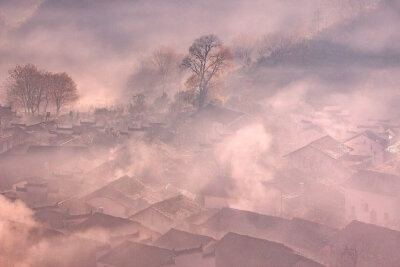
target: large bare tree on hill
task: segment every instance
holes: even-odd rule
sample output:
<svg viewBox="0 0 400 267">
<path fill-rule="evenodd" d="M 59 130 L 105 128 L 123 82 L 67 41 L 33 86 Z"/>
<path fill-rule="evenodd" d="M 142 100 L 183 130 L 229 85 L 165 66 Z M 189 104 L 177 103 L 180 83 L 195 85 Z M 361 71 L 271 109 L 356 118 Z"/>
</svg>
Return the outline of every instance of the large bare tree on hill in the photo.
<svg viewBox="0 0 400 267">
<path fill-rule="evenodd" d="M 212 80 L 214 79 L 224 72 L 229 63 L 233 58 L 232 54 L 228 48 L 224 47 L 218 37 L 214 35 L 207 35 L 196 39 L 189 49 L 189 54 L 182 60 L 182 67 L 188 69 L 192 72 L 192 76 L 188 79 L 197 87 L 198 93 L 198 99 L 197 103 L 200 110 L 205 104 Z"/>
</svg>

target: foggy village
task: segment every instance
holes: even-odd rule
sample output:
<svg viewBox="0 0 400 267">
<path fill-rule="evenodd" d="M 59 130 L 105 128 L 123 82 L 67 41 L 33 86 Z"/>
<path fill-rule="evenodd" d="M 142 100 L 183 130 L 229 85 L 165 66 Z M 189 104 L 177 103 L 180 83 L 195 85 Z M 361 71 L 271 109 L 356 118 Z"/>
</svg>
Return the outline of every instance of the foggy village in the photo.
<svg viewBox="0 0 400 267">
<path fill-rule="evenodd" d="M 0 267 L 153 267 L 164 266 L 195 267 L 311 267 L 400 266 L 400 2 L 396 0 L 162 0 L 0 0 Z"/>
</svg>

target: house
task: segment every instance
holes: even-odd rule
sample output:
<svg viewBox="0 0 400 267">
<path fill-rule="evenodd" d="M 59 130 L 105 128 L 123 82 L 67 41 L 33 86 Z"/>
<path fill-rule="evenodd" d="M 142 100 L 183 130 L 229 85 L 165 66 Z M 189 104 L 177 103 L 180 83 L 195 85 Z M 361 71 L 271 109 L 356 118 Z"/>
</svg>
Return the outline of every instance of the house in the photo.
<svg viewBox="0 0 400 267">
<path fill-rule="evenodd" d="M 189 117 L 187 122 L 178 129 L 178 140 L 177 140 L 179 144 L 191 143 L 194 141 L 200 144 L 211 144 L 220 140 L 224 134 L 230 132 L 229 125 L 239 118 L 244 115 L 243 113 L 220 106 L 212 104 L 207 105 L 190 116 Z"/>
<path fill-rule="evenodd" d="M 351 148 L 351 152 L 348 154 L 352 155 L 367 156 L 370 158 L 370 163 L 374 165 L 380 164 L 385 161 L 385 150 L 389 142 L 384 138 L 373 132 L 369 130 L 366 130 L 348 139 L 344 143 L 345 145 Z"/>
<path fill-rule="evenodd" d="M 201 246 L 205 246 L 216 240 L 208 236 L 190 233 L 172 228 L 166 233 L 153 242 L 153 245 L 167 249 L 178 250 L 197 248 Z"/>
<path fill-rule="evenodd" d="M 215 266 L 214 257 L 207 257 L 204 252 L 204 248 L 211 243 L 215 242 L 215 239 L 207 236 L 195 234 L 175 229 L 172 229 L 153 242 L 153 245 L 159 247 L 169 249 L 173 251 L 175 255 L 175 262 L 174 266 L 187 266 L 198 267 Z"/>
<path fill-rule="evenodd" d="M 55 135 L 53 131 L 54 128 L 55 130 L 55 122 L 41 122 L 25 126 L 24 129 L 27 133 L 29 133 L 36 144 L 48 145 L 52 139 Z"/>
<path fill-rule="evenodd" d="M 12 148 L 14 144 L 13 141 L 13 137 L 9 135 L 10 136 L 0 136 L 0 154 L 6 152 Z"/>
<path fill-rule="evenodd" d="M 69 214 L 74 215 L 86 213 L 93 212 L 93 207 L 91 207 L 87 204 L 80 198 L 76 196 L 72 196 L 57 203 L 57 207 L 59 211 Z"/>
<path fill-rule="evenodd" d="M 215 261 L 214 250 L 211 252 L 207 252 L 203 246 L 199 246 L 199 247 L 188 249 L 177 250 L 173 250 L 173 251 L 175 255 L 174 262 L 175 262 L 173 266 L 180 267 L 185 267 L 189 266 L 194 267 L 215 267 Z"/>
<path fill-rule="evenodd" d="M 345 204 L 346 216 L 348 221 L 357 220 L 369 223 L 398 228 L 400 227 L 400 211 L 399 206 L 400 200 L 399 196 L 400 188 L 400 177 L 395 175 L 369 170 L 360 170 L 349 178 L 343 185 L 343 189 L 345 193 Z"/>
<path fill-rule="evenodd" d="M 82 200 L 89 206 L 95 210 L 102 209 L 102 212 L 108 214 L 119 217 L 128 217 L 150 206 L 149 202 L 145 200 L 146 192 L 149 190 L 147 186 L 137 179 L 128 176 L 124 176 L 83 197 Z"/>
<path fill-rule="evenodd" d="M 292 218 L 288 226 L 277 240 L 282 243 L 294 249 L 303 255 L 309 258 L 317 261 L 324 264 L 329 264 L 329 258 L 325 253 L 324 249 L 337 234 L 340 230 L 326 225 L 299 218 Z"/>
<path fill-rule="evenodd" d="M 83 184 L 80 178 L 57 175 L 52 176 L 47 176 L 46 179 L 40 177 L 44 176 L 36 176 L 30 177 L 26 179 L 18 178 L 19 182 L 16 183 L 12 186 L 18 197 L 31 207 L 36 207 L 59 204 L 65 200 L 70 199 L 74 195 L 79 194 Z M 83 211 L 88 211 L 88 208 Z"/>
<path fill-rule="evenodd" d="M 160 234 L 148 228 L 141 225 L 140 223 L 127 219 L 96 212 L 91 215 L 81 222 L 73 226 L 72 230 L 75 232 L 84 232 L 94 230 L 99 230 L 108 235 L 108 237 L 112 238 L 119 237 L 116 239 L 124 239 L 120 237 L 123 237 L 129 239 L 131 234 L 137 235 L 135 239 L 140 241 L 143 240 L 153 240 L 159 237 Z"/>
<path fill-rule="evenodd" d="M 263 182 L 263 186 L 269 188 L 273 188 L 279 192 L 280 199 L 277 200 L 279 213 L 273 213 L 285 217 L 298 217 L 328 225 L 339 227 L 343 225 L 344 215 L 344 196 L 339 187 L 327 183 L 316 181 L 307 172 L 291 169 L 280 171 L 275 174 L 275 179 Z"/>
<path fill-rule="evenodd" d="M 210 218 L 211 217 L 220 211 L 220 209 L 215 208 L 213 209 L 204 209 L 200 212 L 193 215 L 189 217 L 185 220 L 188 224 L 193 225 L 200 225 Z"/>
<path fill-rule="evenodd" d="M 400 246 L 400 232 L 379 226 L 358 221 L 353 221 L 342 229 L 338 233 L 332 241 L 329 249 L 331 254 L 331 261 L 330 266 L 345 267 L 373 267 L 377 266 L 388 267 L 394 267 L 399 265 L 400 259 L 400 255 L 397 250 Z"/>
<path fill-rule="evenodd" d="M 386 140 L 388 144 L 393 144 L 399 141 L 400 135 L 399 129 L 400 127 L 399 125 L 392 124 L 386 123 L 382 123 L 381 125 L 383 129 L 380 135 L 382 137 Z"/>
<path fill-rule="evenodd" d="M 323 248 L 328 244 L 332 237 L 336 234 L 338 230 L 332 227 L 313 222 L 308 220 L 297 218 L 288 219 L 246 211 L 227 208 L 223 208 L 217 213 L 202 224 L 198 230 L 200 233 L 218 238 L 230 232 L 266 239 L 284 244 L 300 252 L 310 258 L 316 259 L 320 262 L 326 261 L 326 257 L 323 252 Z"/>
<path fill-rule="evenodd" d="M 40 222 L 44 226 L 48 227 L 52 229 L 57 229 L 62 230 L 69 229 L 78 224 L 82 222 L 88 218 L 93 215 L 90 213 L 86 213 L 77 215 L 73 215 L 60 211 L 56 205 L 55 207 L 51 208 L 36 209 L 33 217 L 34 217 L 35 221 Z"/>
<path fill-rule="evenodd" d="M 115 247 L 110 251 L 104 255 L 100 257 L 97 261 L 97 267 L 157 267 L 169 265 L 174 265 L 174 260 L 175 254 L 170 250 L 156 247 L 144 244 L 134 242 L 126 241 Z"/>
<path fill-rule="evenodd" d="M 182 195 L 177 196 L 158 202 L 143 210 L 131 216 L 130 219 L 141 223 L 159 232 L 164 233 L 166 232 L 175 225 L 182 222 L 186 219 L 193 215 L 202 211 L 202 209 L 199 204 L 192 200 Z"/>
<path fill-rule="evenodd" d="M 328 135 L 316 140 L 284 156 L 288 168 L 300 170 L 312 174 L 318 180 L 329 180 L 336 183 L 339 183 L 347 177 L 349 172 L 342 160 L 344 156 L 350 152 L 351 148 Z"/>
<path fill-rule="evenodd" d="M 26 180 L 18 183 L 13 186 L 18 198 L 25 202 L 28 207 L 34 208 L 57 204 L 58 199 L 57 196 L 57 189 L 49 185 L 48 181 L 42 178 L 38 177 L 31 177 Z"/>
<path fill-rule="evenodd" d="M 215 266 L 218 267 L 260 267 L 258 266 L 273 267 L 277 266 L 284 267 L 295 266 L 322 267 L 323 265 L 298 254 L 296 252 L 282 244 L 266 240 L 238 234 L 234 233 L 228 233 L 215 245 Z"/>
<path fill-rule="evenodd" d="M 16 112 L 12 111 L 12 108 L 9 106 L 4 106 L 0 105 L 0 128 L 9 126 L 11 122 L 15 117 L 16 119 Z"/>
<path fill-rule="evenodd" d="M 3 129 L 3 132 L 4 136 L 12 136 L 12 147 L 14 147 L 29 141 L 32 139 L 32 135 L 27 132 L 23 127 L 15 126 L 11 126 L 13 127 L 10 127 Z"/>
<path fill-rule="evenodd" d="M 276 237 L 276 230 L 285 228 L 290 222 L 288 219 L 242 210 L 230 208 L 222 208 L 216 213 L 201 224 L 199 225 L 202 230 L 202 234 L 211 236 L 217 239 L 223 237 L 226 233 L 231 232 L 253 236 L 272 239 Z"/>
<path fill-rule="evenodd" d="M 149 206 L 150 204 L 142 198 L 133 199 L 127 196 L 121 192 L 111 187 L 103 187 L 90 194 L 82 199 L 91 209 L 96 210 L 101 210 L 106 214 L 121 217 L 128 217 L 141 210 Z"/>
</svg>

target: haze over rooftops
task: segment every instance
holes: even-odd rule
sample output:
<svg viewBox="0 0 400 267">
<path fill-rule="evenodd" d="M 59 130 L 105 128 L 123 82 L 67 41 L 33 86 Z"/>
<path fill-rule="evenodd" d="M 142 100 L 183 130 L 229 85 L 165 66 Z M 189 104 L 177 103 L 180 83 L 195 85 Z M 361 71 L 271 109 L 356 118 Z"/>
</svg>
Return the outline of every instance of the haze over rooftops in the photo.
<svg viewBox="0 0 400 267">
<path fill-rule="evenodd" d="M 345 186 L 358 190 L 362 191 L 391 196 L 398 196 L 400 191 L 400 177 L 395 175 L 369 170 L 360 170 L 353 175 L 345 182 Z"/>
<path fill-rule="evenodd" d="M 242 229 L 246 231 L 253 231 L 244 225 L 252 226 L 254 229 L 264 230 L 267 228 L 282 227 L 287 224 L 289 220 L 283 218 L 267 215 L 257 213 L 249 211 L 241 210 L 230 208 L 222 208 L 221 210 L 212 216 L 201 225 L 201 226 L 218 231 L 234 231 Z"/>
<path fill-rule="evenodd" d="M 207 105 L 192 115 L 193 118 L 216 121 L 223 124 L 227 124 L 232 122 L 236 119 L 243 115 L 244 113 L 236 111 L 222 107 L 216 105 L 210 104 Z"/>
<path fill-rule="evenodd" d="M 90 199 L 94 197 L 100 197 L 98 196 L 109 197 L 115 200 L 121 201 L 126 204 L 133 205 L 135 204 L 134 201 L 137 197 L 140 197 L 143 192 L 148 189 L 143 183 L 136 178 L 133 178 L 128 176 L 124 176 L 117 179 L 107 184 L 84 197 L 86 199 Z M 132 197 L 134 198 L 129 198 L 129 196 Z"/>
<path fill-rule="evenodd" d="M 383 138 L 379 136 L 373 132 L 369 130 L 366 130 L 346 140 L 346 142 L 353 140 L 353 139 L 358 137 L 362 135 L 379 144 L 382 146 L 386 146 L 387 145 L 387 141 Z"/>
</svg>

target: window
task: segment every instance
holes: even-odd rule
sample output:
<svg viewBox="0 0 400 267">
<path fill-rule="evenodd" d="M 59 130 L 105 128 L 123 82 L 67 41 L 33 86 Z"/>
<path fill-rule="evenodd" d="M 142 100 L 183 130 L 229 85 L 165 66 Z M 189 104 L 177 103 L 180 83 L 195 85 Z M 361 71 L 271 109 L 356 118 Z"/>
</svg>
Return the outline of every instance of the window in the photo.
<svg viewBox="0 0 400 267">
<path fill-rule="evenodd" d="M 369 211 L 369 207 L 368 203 L 365 203 L 364 202 L 363 207 L 364 212 L 368 212 Z"/>
<path fill-rule="evenodd" d="M 386 211 L 384 214 L 384 223 L 387 224 L 389 220 L 389 215 Z"/>
</svg>

